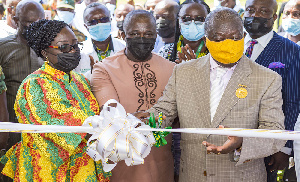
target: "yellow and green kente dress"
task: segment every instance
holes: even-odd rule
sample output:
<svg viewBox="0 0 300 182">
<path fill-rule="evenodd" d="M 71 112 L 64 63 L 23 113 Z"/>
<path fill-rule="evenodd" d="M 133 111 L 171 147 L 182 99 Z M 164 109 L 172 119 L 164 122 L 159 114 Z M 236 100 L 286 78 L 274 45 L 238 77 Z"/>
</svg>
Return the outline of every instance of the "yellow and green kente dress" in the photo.
<svg viewBox="0 0 300 182">
<path fill-rule="evenodd" d="M 98 181 L 103 182 L 108 182 L 112 173 L 105 173 L 102 168 L 101 161 L 95 162 L 86 154 L 87 145 L 86 134 L 78 133 L 22 133 L 22 140 L 11 148 L 1 159 L 1 163 L 6 164 L 2 173 L 15 181 L 19 181 L 23 182 L 30 181 L 52 182 L 56 181 L 63 182 L 75 181 L 94 182 Z M 18 91 L 15 104 L 15 110 L 19 123 L 41 125 L 56 125 L 81 126 L 87 117 L 99 114 L 99 107 L 95 98 L 91 92 L 89 83 L 85 77 L 75 72 L 71 71 L 69 75 L 61 71 L 54 69 L 46 63 L 41 68 L 30 75 L 23 81 Z"/>
</svg>

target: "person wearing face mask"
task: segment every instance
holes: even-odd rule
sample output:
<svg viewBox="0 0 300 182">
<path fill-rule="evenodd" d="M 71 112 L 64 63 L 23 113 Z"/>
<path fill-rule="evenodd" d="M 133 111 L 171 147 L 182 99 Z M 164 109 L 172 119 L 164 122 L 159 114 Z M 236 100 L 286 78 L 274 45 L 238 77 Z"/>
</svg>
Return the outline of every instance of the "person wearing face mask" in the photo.
<svg viewBox="0 0 300 182">
<path fill-rule="evenodd" d="M 98 115 L 100 112 L 96 99 L 91 92 L 89 83 L 84 76 L 72 71 L 79 63 L 80 59 L 80 51 L 76 37 L 67 24 L 62 21 L 44 19 L 30 25 L 26 33 L 26 37 L 28 44 L 45 62 L 42 67 L 29 75 L 22 83 L 18 91 L 15 104 L 15 112 L 18 117 L 19 123 L 41 125 L 54 125 L 81 126 L 85 120 L 90 116 Z M 101 162 L 95 162 L 90 156 L 86 154 L 87 146 L 87 134 L 69 133 L 51 133 L 47 134 L 27 133 L 23 133 L 21 141 L 12 147 L 1 159 L 1 163 L 5 165 L 3 169 L 2 173 L 16 181 L 39 181 L 43 182 L 56 181 L 78 181 L 107 182 L 112 173 L 104 173 Z"/>
<path fill-rule="evenodd" d="M 71 28 L 72 26 L 72 30 L 75 34 L 79 42 L 84 42 L 82 41 L 86 40 L 86 36 L 81 32 L 73 26 L 73 21 L 75 14 L 74 10 L 75 8 L 75 4 L 74 0 L 58 0 L 57 3 L 57 7 L 56 12 L 57 16 L 54 18 L 58 20 L 63 21 L 69 25 Z"/>
<path fill-rule="evenodd" d="M 267 0 L 263 1 L 259 0 L 247 0 L 245 6 L 244 23 L 244 27 L 247 32 L 245 39 L 245 44 L 244 51 L 247 57 L 259 64 L 269 68 L 281 75 L 283 79 L 282 93 L 283 101 L 283 106 L 282 108 L 285 115 L 285 130 L 293 130 L 300 110 L 300 85 L 300 53 L 299 55 L 300 48 L 297 44 L 279 35 L 272 30 L 275 21 L 277 17 L 276 10 L 277 12 L 277 2 L 274 0 Z M 289 158 L 292 152 L 293 144 L 292 146 L 292 141 L 288 141 L 282 150 L 266 159 L 266 165 L 269 177 L 267 181 L 274 182 L 277 178 L 277 170 L 281 170 L 289 166 Z"/>
<path fill-rule="evenodd" d="M 88 37 L 90 36 L 88 31 L 84 25 L 84 21 L 83 17 L 84 11 L 88 5 L 95 2 L 99 2 L 99 0 L 83 0 L 80 4 L 76 4 L 75 7 L 75 16 L 73 22 L 73 24 L 77 30 L 78 29 L 81 32 L 86 36 Z"/>
<path fill-rule="evenodd" d="M 154 11 L 154 16 L 156 19 L 156 27 L 158 35 L 155 46 L 153 51 L 157 53 L 166 59 L 169 59 L 171 54 L 175 39 L 175 28 L 177 20 L 179 9 L 179 5 L 175 2 L 172 0 L 163 0 L 156 5 Z"/>
<path fill-rule="evenodd" d="M 103 4 L 97 3 L 92 3 L 85 8 L 84 15 L 84 22 L 86 27 L 89 32 L 90 36 L 87 40 L 83 42 L 81 60 L 78 66 L 75 70 L 76 71 L 83 74 L 90 80 L 91 78 L 92 68 L 95 63 L 100 62 L 107 57 L 111 56 L 121 50 L 125 48 L 125 43 L 118 39 L 111 36 L 111 22 L 110 13 L 108 9 Z"/>
<path fill-rule="evenodd" d="M 179 16 L 178 20 L 179 24 L 180 34 L 175 36 L 175 42 L 173 51 L 171 56 L 171 60 L 177 63 L 181 63 L 182 61 L 186 61 L 204 56 L 208 53 L 208 49 L 207 49 L 205 44 L 204 29 L 204 22 L 207 15 L 210 11 L 209 6 L 204 2 L 195 0 L 188 0 L 181 4 L 181 8 L 179 12 Z"/>
<path fill-rule="evenodd" d="M 181 128 L 222 128 L 226 126 L 232 128 L 267 129 L 284 129 L 284 116 L 282 110 L 281 84 L 282 84 L 280 75 L 251 61 L 243 54 L 244 36 L 242 19 L 234 10 L 227 8 L 220 8 L 213 11 L 206 17 L 205 24 L 206 45 L 210 53 L 203 57 L 181 64 L 176 65 L 162 96 L 154 106 L 145 112 L 133 113 L 138 118 L 147 118 L 149 114 L 162 112 L 166 117 L 164 125 L 169 126 L 174 118 L 178 116 Z M 267 176 L 264 164 L 264 157 L 280 150 L 286 141 L 265 138 L 229 137 L 218 135 L 198 135 L 181 133 L 181 153 L 179 182 L 198 182 L 210 181 L 235 182 L 248 181 L 265 182 Z M 236 149 L 241 150 L 239 155 Z"/>
<path fill-rule="evenodd" d="M 294 42 L 300 45 L 300 1 L 298 0 L 290 0 L 285 6 L 283 13 L 282 22 L 282 27 L 286 33 L 284 36 L 285 37 Z"/>
<path fill-rule="evenodd" d="M 125 34 L 123 28 L 123 23 L 125 18 L 128 13 L 134 10 L 134 6 L 133 6 L 129 4 L 120 4 L 122 5 L 118 5 L 117 9 L 115 11 L 115 18 L 117 22 L 117 24 L 118 30 L 113 32 L 112 33 L 113 37 L 117 37 L 118 39 L 123 40 L 125 39 Z"/>
<path fill-rule="evenodd" d="M 175 64 L 152 52 L 155 43 L 156 35 L 156 21 L 152 14 L 144 10 L 133 10 L 125 18 L 123 26 L 125 33 L 126 48 L 112 56 L 105 59 L 101 62 L 95 64 L 93 70 L 91 82 L 92 90 L 100 106 L 110 99 L 114 99 L 121 103 L 127 112 L 135 112 L 148 109 L 153 106 L 161 95 L 167 83 Z M 143 165 L 131 166 L 126 166 L 124 161 L 119 162 L 112 172 L 111 182 L 173 182 L 173 159 L 171 151 L 171 135 L 166 137 L 168 144 L 160 147 L 151 149 L 151 153 L 146 157 Z"/>
</svg>

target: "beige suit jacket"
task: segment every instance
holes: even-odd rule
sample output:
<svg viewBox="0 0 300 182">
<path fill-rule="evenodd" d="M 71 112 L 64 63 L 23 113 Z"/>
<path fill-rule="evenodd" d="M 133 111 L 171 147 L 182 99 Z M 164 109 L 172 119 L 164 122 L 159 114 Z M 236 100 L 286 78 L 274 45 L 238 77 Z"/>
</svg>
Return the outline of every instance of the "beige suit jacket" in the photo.
<svg viewBox="0 0 300 182">
<path fill-rule="evenodd" d="M 217 128 L 219 124 L 234 128 L 284 129 L 284 116 L 282 110 L 281 77 L 276 73 L 253 62 L 244 55 L 237 65 L 230 79 L 219 104 L 214 118 L 212 122 L 210 116 L 210 55 L 181 64 L 175 66 L 173 73 L 166 87 L 163 95 L 153 107 L 147 111 L 156 113 L 161 112 L 170 120 L 174 119 L 178 114 L 181 128 Z M 187 134 L 182 134 L 181 145 L 180 182 L 239 182 L 243 181 L 252 182 L 266 182 L 266 171 L 263 158 L 279 151 L 284 146 L 285 141 L 270 139 L 248 138 L 243 139 L 242 149 L 240 158 L 238 162 L 231 160 L 234 153 L 218 155 L 206 153 L 206 148 L 201 144 L 204 140 L 217 145 L 223 145 L 228 136 Z M 236 91 L 240 86 L 245 84 L 248 94 L 246 98 L 237 98 Z"/>
</svg>

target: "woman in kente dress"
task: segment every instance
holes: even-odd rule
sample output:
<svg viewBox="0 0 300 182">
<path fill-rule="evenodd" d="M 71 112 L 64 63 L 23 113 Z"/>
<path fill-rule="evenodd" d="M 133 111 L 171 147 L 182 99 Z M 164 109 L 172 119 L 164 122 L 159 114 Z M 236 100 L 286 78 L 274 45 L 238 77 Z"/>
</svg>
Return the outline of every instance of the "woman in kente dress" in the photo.
<svg viewBox="0 0 300 182">
<path fill-rule="evenodd" d="M 44 65 L 39 69 L 27 77 L 22 83 L 18 91 L 15 104 L 15 110 L 19 123 L 41 125 L 56 125 L 81 126 L 87 117 L 99 114 L 99 107 L 95 98 L 91 92 L 89 83 L 85 77 L 72 71 L 78 64 L 80 60 L 80 52 L 76 37 L 70 28 L 64 22 L 52 20 L 41 20 L 31 24 L 26 33 L 28 44 L 37 54 L 45 60 Z M 110 173 L 104 173 L 102 168 L 101 161 L 95 162 L 86 154 L 87 143 L 86 134 L 78 133 L 22 133 L 22 140 L 11 148 L 1 159 L 1 163 L 5 164 L 2 174 L 6 175 L 16 181 L 52 181 L 80 181 L 105 182 L 109 181 Z"/>
</svg>

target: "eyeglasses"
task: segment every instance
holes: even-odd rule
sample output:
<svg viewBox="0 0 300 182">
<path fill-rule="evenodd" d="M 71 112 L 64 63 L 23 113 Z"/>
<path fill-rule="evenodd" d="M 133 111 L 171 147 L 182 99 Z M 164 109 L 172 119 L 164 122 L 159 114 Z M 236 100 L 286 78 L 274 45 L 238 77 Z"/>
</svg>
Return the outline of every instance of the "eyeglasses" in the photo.
<svg viewBox="0 0 300 182">
<path fill-rule="evenodd" d="M 51 48 L 60 49 L 60 51 L 64 53 L 68 53 L 73 49 L 79 49 L 79 46 L 77 46 L 83 44 L 81 43 L 77 43 L 73 45 L 68 44 L 64 44 L 59 46 L 48 46 Z"/>
<path fill-rule="evenodd" d="M 104 18 L 96 19 L 92 20 L 87 22 L 87 25 L 90 26 L 95 25 L 99 23 L 105 23 L 110 22 L 110 18 L 108 17 L 102 17 Z"/>
<path fill-rule="evenodd" d="M 204 21 L 205 23 L 205 17 L 198 16 L 194 18 L 193 18 L 190 16 L 183 16 L 181 17 L 180 17 L 182 22 L 185 24 L 189 24 L 193 21 L 191 20 L 194 20 L 195 24 L 203 24 Z"/>
</svg>

